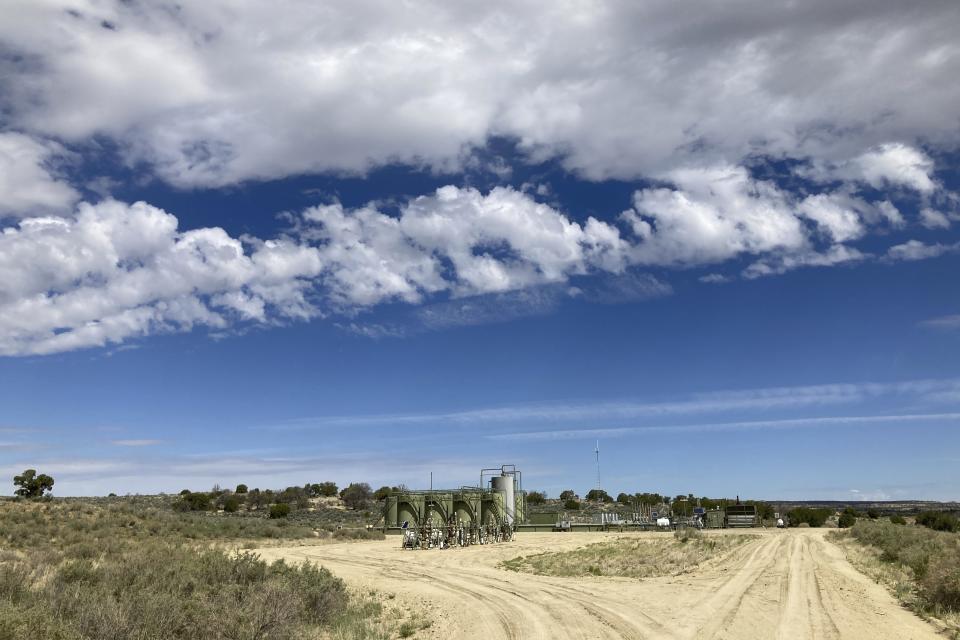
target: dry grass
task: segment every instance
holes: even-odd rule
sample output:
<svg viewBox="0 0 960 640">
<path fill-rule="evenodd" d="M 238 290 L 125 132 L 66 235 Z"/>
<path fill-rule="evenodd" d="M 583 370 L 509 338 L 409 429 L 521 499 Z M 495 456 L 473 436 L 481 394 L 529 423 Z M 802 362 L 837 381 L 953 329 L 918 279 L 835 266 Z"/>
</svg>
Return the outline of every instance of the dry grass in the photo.
<svg viewBox="0 0 960 640">
<path fill-rule="evenodd" d="M 756 537 L 752 535 L 710 535 L 695 531 L 684 534 L 669 536 L 665 534 L 656 538 L 622 537 L 612 541 L 592 544 L 582 548 L 564 552 L 552 552 L 511 559 L 503 563 L 504 568 L 537 574 L 569 577 L 592 576 L 609 576 L 633 578 L 644 578 L 677 574 L 690 571 L 712 558 L 725 554 Z"/>
</svg>

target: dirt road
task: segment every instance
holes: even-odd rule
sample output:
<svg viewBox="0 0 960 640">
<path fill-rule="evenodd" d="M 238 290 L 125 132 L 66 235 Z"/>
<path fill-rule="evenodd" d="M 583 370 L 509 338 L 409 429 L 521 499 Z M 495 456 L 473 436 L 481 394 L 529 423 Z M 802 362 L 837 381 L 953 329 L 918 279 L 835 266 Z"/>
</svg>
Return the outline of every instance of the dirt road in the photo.
<svg viewBox="0 0 960 640">
<path fill-rule="evenodd" d="M 435 623 L 423 636 L 494 639 L 545 638 L 634 638 L 675 639 L 713 638 L 760 639 L 846 638 L 875 640 L 940 638 L 930 626 L 899 606 L 884 588 L 859 573 L 845 560 L 842 551 L 824 538 L 824 530 L 761 531 L 758 539 L 692 573 L 679 576 L 633 580 L 614 578 L 558 578 L 516 573 L 496 568 L 501 560 L 542 551 L 568 549 L 620 536 L 638 537 L 662 534 L 521 534 L 511 543 L 442 551 L 402 551 L 395 536 L 381 542 L 259 549 L 264 559 L 311 560 L 324 565 L 351 584 L 394 593 L 400 601 L 429 609 Z"/>
</svg>

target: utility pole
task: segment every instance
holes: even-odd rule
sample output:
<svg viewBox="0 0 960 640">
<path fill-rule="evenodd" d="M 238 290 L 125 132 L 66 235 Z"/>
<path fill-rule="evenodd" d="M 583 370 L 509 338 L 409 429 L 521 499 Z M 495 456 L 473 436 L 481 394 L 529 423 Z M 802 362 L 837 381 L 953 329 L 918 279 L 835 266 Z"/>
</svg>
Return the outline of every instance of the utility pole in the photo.
<svg viewBox="0 0 960 640">
<path fill-rule="evenodd" d="M 596 458 L 597 480 L 597 485 L 596 487 L 598 491 L 601 490 L 600 468 L 599 457 L 599 443 L 598 439 L 596 443 L 595 454 Z"/>
</svg>

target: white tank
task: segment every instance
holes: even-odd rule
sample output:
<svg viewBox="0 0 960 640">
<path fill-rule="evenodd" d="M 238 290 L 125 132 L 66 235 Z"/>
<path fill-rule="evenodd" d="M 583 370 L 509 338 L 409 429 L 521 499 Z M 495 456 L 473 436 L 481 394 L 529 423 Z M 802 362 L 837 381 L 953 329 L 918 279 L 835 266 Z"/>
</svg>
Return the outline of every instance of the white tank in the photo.
<svg viewBox="0 0 960 640">
<path fill-rule="evenodd" d="M 512 526 L 515 518 L 515 491 L 514 489 L 515 479 L 513 475 L 506 474 L 499 476 L 494 476 L 491 480 L 493 490 L 504 493 L 505 515 L 506 523 Z"/>
<path fill-rule="evenodd" d="M 670 526 L 670 522 L 669 518 L 663 517 L 659 517 L 661 518 L 658 518 L 656 523 L 658 527 L 668 527 Z"/>
</svg>

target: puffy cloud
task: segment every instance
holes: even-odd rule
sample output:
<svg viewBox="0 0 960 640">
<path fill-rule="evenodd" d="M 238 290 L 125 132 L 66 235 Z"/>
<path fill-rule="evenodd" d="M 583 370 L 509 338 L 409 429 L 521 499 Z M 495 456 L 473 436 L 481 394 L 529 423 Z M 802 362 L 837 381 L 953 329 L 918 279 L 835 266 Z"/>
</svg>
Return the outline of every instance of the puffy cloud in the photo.
<svg viewBox="0 0 960 640">
<path fill-rule="evenodd" d="M 960 250 L 960 244 L 946 245 L 938 243 L 936 244 L 927 244 L 917 240 L 908 240 L 910 241 L 890 247 L 887 252 L 886 256 L 889 260 L 898 261 L 913 261 L 934 258 L 949 252 Z"/>
<path fill-rule="evenodd" d="M 363 171 L 371 165 L 399 161 L 447 169 L 460 163 L 465 149 L 497 134 L 516 138 L 533 157 L 559 156 L 567 167 L 590 178 L 654 176 L 700 161 L 718 165 L 758 154 L 847 164 L 866 182 L 898 184 L 929 192 L 933 183 L 917 144 L 952 148 L 958 141 L 955 106 L 960 100 L 960 58 L 955 40 L 960 8 L 954 1 L 932 0 L 914 3 L 866 0 L 838 3 L 829 0 L 713 3 L 704 1 L 681 13 L 671 0 L 636 3 L 493 1 L 478 6 L 436 1 L 409 5 L 346 1 L 312 3 L 212 0 L 200 3 L 15 0 L 1 24 L 3 107 L 11 127 L 78 142 L 102 134 L 118 141 L 130 162 L 149 161 L 164 178 L 181 185 L 215 185 L 315 171 Z"/>
<path fill-rule="evenodd" d="M 178 231 L 176 217 L 144 203 L 128 204 L 108 200 L 96 205 L 83 203 L 73 217 L 28 218 L 0 232 L 0 355 L 42 354 L 113 343 L 159 331 L 186 330 L 198 325 L 219 328 L 230 326 L 231 314 L 264 320 L 263 307 L 269 307 L 274 318 L 307 317 L 316 313 L 305 297 L 312 277 L 318 274 L 321 265 L 316 250 L 284 240 L 261 242 L 250 249 L 218 227 Z"/>
<path fill-rule="evenodd" d="M 819 228 L 832 240 L 836 242 L 843 242 L 856 239 L 862 236 L 865 231 L 860 216 L 847 198 L 824 194 L 818 194 L 805 198 L 799 205 L 800 212 L 808 218 L 816 222 Z"/>
<path fill-rule="evenodd" d="M 905 223 L 903 216 L 890 201 L 868 202 L 845 188 L 801 197 L 772 183 L 754 178 L 745 167 L 718 166 L 704 168 L 675 170 L 662 176 L 673 186 L 643 189 L 634 193 L 634 207 L 620 215 L 639 240 L 627 250 L 630 264 L 686 267 L 719 263 L 743 255 L 763 256 L 743 273 L 748 277 L 776 274 L 806 266 L 826 266 L 862 259 L 866 256 L 846 243 L 860 239 L 874 228 L 901 228 Z M 707 282 L 717 280 L 706 275 Z"/>
<path fill-rule="evenodd" d="M 861 155 L 854 162 L 865 181 L 875 188 L 882 188 L 890 184 L 908 187 L 924 193 L 930 193 L 937 187 L 931 176 L 933 169 L 933 161 L 923 152 L 901 143 L 884 144 Z"/>
<path fill-rule="evenodd" d="M 111 200 L 97 204 L 81 203 L 73 215 L 25 218 L 0 234 L 0 355 L 40 354 L 114 343 L 157 332 L 188 330 L 196 325 L 226 330 L 237 322 L 267 323 L 287 319 L 305 319 L 334 310 L 346 312 L 393 300 L 417 304 L 432 294 L 444 293 L 455 298 L 527 290 L 543 285 L 565 283 L 569 277 L 600 271 L 619 273 L 625 269 L 627 244 L 617 228 L 591 218 L 582 224 L 516 190 L 498 187 L 485 195 L 474 189 L 448 186 L 403 205 L 396 216 L 381 212 L 372 205 L 349 211 L 338 204 L 311 207 L 298 216 L 291 236 L 277 240 L 235 239 L 219 228 L 180 230 L 175 216 L 140 201 L 131 205 Z M 637 297 L 641 287 L 665 286 L 645 275 L 629 279 L 630 292 Z"/>
<path fill-rule="evenodd" d="M 840 191 L 798 198 L 770 183 L 752 178 L 744 168 L 722 167 L 670 172 L 671 187 L 646 188 L 634 193 L 634 207 L 621 215 L 619 227 L 591 217 L 581 222 L 519 190 L 501 187 L 486 192 L 448 185 L 383 212 L 375 203 L 350 210 L 337 203 L 315 206 L 289 217 L 293 225 L 279 239 L 235 238 L 219 227 L 181 230 L 175 216 L 145 203 L 81 203 L 71 215 L 27 217 L 0 232 L 0 355 L 44 354 L 122 342 L 144 335 L 202 327 L 224 330 L 246 323 L 267 324 L 337 313 L 352 316 L 375 305 L 392 302 L 423 305 L 415 314 L 422 327 L 437 328 L 549 312 L 570 295 L 605 304 L 668 295 L 671 287 L 643 271 L 643 267 L 692 267 L 748 257 L 754 262 L 742 272 L 748 279 L 808 266 L 827 266 L 868 257 L 848 244 L 876 225 L 892 223 L 884 208 Z M 910 242 L 889 249 L 887 260 L 931 258 L 956 247 Z M 714 273 L 700 278 L 707 283 L 727 280 Z M 347 328 L 377 325 L 351 322 Z"/>
<path fill-rule="evenodd" d="M 24 134 L 12 132 L 0 132 L 0 217 L 26 215 L 58 210 L 68 206 L 77 199 L 78 195 L 75 190 L 57 176 L 52 163 L 66 154 L 65 150 L 55 143 L 42 142 Z"/>
<path fill-rule="evenodd" d="M 752 179 L 744 167 L 727 167 L 673 171 L 667 177 L 677 188 L 654 188 L 637 191 L 634 196 L 634 208 L 625 212 L 622 217 L 642 240 L 632 251 L 631 259 L 639 264 L 655 264 L 694 265 L 720 262 L 743 253 L 760 253 L 777 250 L 801 250 L 809 244 L 802 223 L 791 210 L 787 196 L 773 184 Z"/>
<path fill-rule="evenodd" d="M 938 191 L 939 185 L 934 177 L 934 161 L 924 152 L 918 148 L 901 142 L 887 142 L 875 146 L 854 157 L 831 160 L 815 157 L 811 165 L 797 167 L 796 172 L 804 177 L 824 182 L 837 180 L 868 185 L 876 189 L 886 189 L 891 187 L 906 188 L 917 192 L 927 197 Z"/>
<path fill-rule="evenodd" d="M 920 221 L 921 225 L 929 229 L 946 229 L 951 226 L 951 222 L 947 215 L 939 211 L 926 207 L 920 211 Z"/>
<path fill-rule="evenodd" d="M 457 297 L 516 290 L 538 285 L 565 281 L 570 276 L 597 270 L 620 272 L 625 266 L 626 243 L 617 228 L 592 218 L 582 225 L 525 194 L 510 188 L 496 188 L 485 195 L 474 189 L 445 186 L 428 196 L 420 196 L 403 207 L 398 217 L 382 213 L 371 206 L 347 211 L 339 203 L 307 209 L 303 215 L 306 226 L 299 231 L 303 237 L 317 243 L 325 266 L 325 282 L 335 300 L 345 305 L 366 306 L 390 299 L 418 302 L 427 294 L 448 291 Z"/>
</svg>

